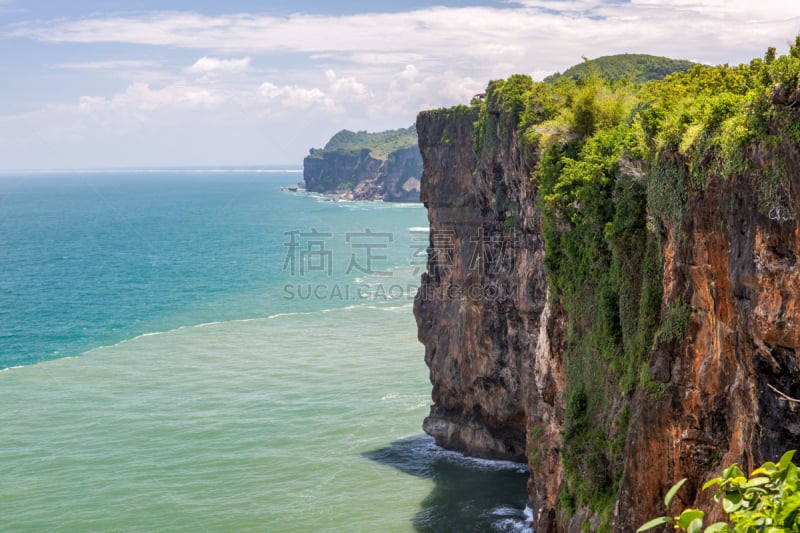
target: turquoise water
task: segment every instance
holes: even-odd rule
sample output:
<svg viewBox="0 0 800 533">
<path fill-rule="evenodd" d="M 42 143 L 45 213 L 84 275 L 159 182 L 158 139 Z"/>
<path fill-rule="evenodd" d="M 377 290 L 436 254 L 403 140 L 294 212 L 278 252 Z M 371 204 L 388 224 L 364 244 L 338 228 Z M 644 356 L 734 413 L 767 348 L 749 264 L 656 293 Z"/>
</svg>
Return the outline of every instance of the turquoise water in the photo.
<svg viewBox="0 0 800 533">
<path fill-rule="evenodd" d="M 338 202 L 281 191 L 301 178 L 297 172 L 159 172 L 0 176 L 0 406 L 0 531 L 511 531 L 524 529 L 525 473 L 518 465 L 470 460 L 438 449 L 419 430 L 429 404 L 430 388 L 411 308 L 425 237 L 426 216 L 422 206 Z"/>
</svg>

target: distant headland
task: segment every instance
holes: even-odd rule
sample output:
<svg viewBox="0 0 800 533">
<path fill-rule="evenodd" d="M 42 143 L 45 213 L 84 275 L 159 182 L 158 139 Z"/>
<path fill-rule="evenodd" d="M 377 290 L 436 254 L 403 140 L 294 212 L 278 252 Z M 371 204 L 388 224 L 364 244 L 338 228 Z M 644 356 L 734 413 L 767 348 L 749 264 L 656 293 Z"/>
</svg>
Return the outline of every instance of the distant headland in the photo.
<svg viewBox="0 0 800 533">
<path fill-rule="evenodd" d="M 309 154 L 304 160 L 303 171 L 306 188 L 309 192 L 314 192 L 340 195 L 343 199 L 356 200 L 380 200 L 394 202 L 419 202 L 420 180 L 422 172 L 422 160 L 417 143 L 416 126 L 410 128 L 371 133 L 364 131 L 354 132 L 342 129 L 330 139 L 323 149 L 311 149 Z"/>
</svg>

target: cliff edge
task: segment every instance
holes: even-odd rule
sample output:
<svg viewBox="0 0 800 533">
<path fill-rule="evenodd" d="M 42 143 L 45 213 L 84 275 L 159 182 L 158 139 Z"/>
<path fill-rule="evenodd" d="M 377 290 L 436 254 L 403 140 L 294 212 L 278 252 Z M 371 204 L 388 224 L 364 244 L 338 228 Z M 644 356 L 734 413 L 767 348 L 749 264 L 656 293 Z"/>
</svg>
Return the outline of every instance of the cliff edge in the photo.
<svg viewBox="0 0 800 533">
<path fill-rule="evenodd" d="M 738 67 L 701 67 L 644 85 L 613 83 L 594 75 L 556 84 L 534 83 L 527 75 L 491 82 L 484 97 L 467 106 L 421 113 L 416 122 L 423 162 L 421 200 L 427 205 L 431 231 L 428 266 L 413 307 L 433 386 L 433 405 L 423 427 L 442 446 L 476 456 L 526 461 L 530 470 L 529 494 L 537 532 L 602 530 L 631 531 L 663 511 L 663 494 L 682 476 L 690 479 L 680 494 L 681 505 L 699 507 L 720 519 L 700 485 L 723 466 L 737 461 L 745 471 L 800 444 L 796 397 L 800 396 L 800 265 L 800 96 L 800 38 L 788 56 L 777 57 L 772 48 L 764 58 Z"/>
</svg>

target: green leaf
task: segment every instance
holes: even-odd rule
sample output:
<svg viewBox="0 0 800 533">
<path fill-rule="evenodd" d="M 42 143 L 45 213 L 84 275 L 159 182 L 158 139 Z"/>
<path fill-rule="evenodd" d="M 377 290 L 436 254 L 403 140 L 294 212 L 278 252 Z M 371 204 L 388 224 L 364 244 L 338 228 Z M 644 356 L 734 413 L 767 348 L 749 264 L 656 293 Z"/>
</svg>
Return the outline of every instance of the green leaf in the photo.
<svg viewBox="0 0 800 533">
<path fill-rule="evenodd" d="M 702 518 L 696 518 L 691 521 L 686 529 L 687 533 L 700 533 L 702 529 Z"/>
<path fill-rule="evenodd" d="M 678 525 L 682 528 L 688 530 L 691 524 L 695 521 L 699 520 L 699 525 L 698 529 L 694 532 L 699 531 L 699 527 L 702 527 L 702 520 L 704 516 L 704 512 L 696 509 L 687 509 L 682 512 L 678 519 Z"/>
<path fill-rule="evenodd" d="M 702 487 L 702 490 L 706 490 L 712 486 L 716 485 L 721 484 L 723 480 L 720 478 L 713 478 L 705 483 Z"/>
<path fill-rule="evenodd" d="M 778 520 L 782 522 L 787 522 L 796 517 L 791 516 L 794 514 L 800 514 L 800 493 L 795 493 L 785 498 L 782 509 L 780 511 L 777 516 Z"/>
<path fill-rule="evenodd" d="M 738 510 L 742 505 L 742 495 L 737 492 L 725 494 L 722 503 L 724 511 L 729 514 L 734 512 Z"/>
<path fill-rule="evenodd" d="M 672 518 L 667 516 L 663 516 L 649 521 L 643 525 L 638 529 L 637 528 L 637 533 L 651 529 L 660 525 L 673 522 Z"/>
<path fill-rule="evenodd" d="M 729 524 L 724 522 L 718 522 L 709 526 L 705 529 L 704 533 L 731 533 L 732 530 Z"/>
<path fill-rule="evenodd" d="M 791 463 L 793 457 L 797 450 L 790 450 L 784 453 L 779 462 L 778 466 L 778 470 L 782 471 L 786 469 Z"/>
<path fill-rule="evenodd" d="M 790 463 L 783 475 L 784 484 L 784 488 L 790 492 L 796 491 L 798 486 L 798 468 L 794 464 Z"/>
<path fill-rule="evenodd" d="M 758 474 L 765 474 L 769 475 L 775 472 L 777 469 L 776 465 L 772 462 L 766 462 L 760 467 L 755 470 L 751 473 L 751 476 L 754 476 Z"/>
<path fill-rule="evenodd" d="M 765 477 L 755 477 L 744 483 L 740 486 L 743 488 L 748 488 L 761 486 L 769 483 L 769 479 Z"/>
<path fill-rule="evenodd" d="M 728 479 L 742 476 L 744 475 L 740 468 L 739 468 L 737 464 L 733 464 L 723 471 L 722 479 Z"/>
<path fill-rule="evenodd" d="M 666 494 L 664 500 L 665 506 L 669 511 L 670 504 L 672 500 L 679 490 L 687 480 L 687 478 L 683 478 L 672 486 Z"/>
</svg>

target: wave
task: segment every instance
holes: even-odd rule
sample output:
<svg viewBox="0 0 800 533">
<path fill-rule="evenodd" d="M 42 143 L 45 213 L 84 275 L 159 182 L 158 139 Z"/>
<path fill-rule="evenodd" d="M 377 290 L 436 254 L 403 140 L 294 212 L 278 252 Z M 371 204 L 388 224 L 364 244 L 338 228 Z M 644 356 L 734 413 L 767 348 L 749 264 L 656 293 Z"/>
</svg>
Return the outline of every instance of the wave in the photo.
<svg viewBox="0 0 800 533">
<path fill-rule="evenodd" d="M 247 323 L 274 319 L 292 316 L 307 315 L 317 314 L 320 311 L 312 311 L 310 312 L 295 312 L 279 313 L 263 317 L 256 317 L 207 322 L 198 324 L 184 325 L 167 330 L 143 333 L 127 339 L 122 340 L 110 345 L 100 345 L 84 352 L 84 354 L 97 350 L 102 349 L 112 348 L 144 338 L 155 336 L 166 335 L 193 329 L 200 329 L 213 326 L 230 324 Z"/>
<path fill-rule="evenodd" d="M 395 303 L 397 300 L 386 300 L 387 305 L 380 305 L 358 304 L 342 307 L 326 309 L 317 312 L 325 314 L 338 311 L 349 311 L 363 309 L 377 310 L 391 312 L 396 312 L 400 310 L 404 310 L 413 308 L 413 302 L 405 303 L 398 305 L 388 305 L 390 303 Z"/>
<path fill-rule="evenodd" d="M 528 467 L 524 464 L 511 461 L 482 459 L 466 456 L 458 452 L 447 450 L 438 446 L 431 439 L 424 451 L 433 457 L 446 459 L 450 462 L 456 464 L 475 470 L 490 471 L 513 471 L 522 474 L 528 473 Z"/>
<path fill-rule="evenodd" d="M 491 509 L 490 514 L 498 519 L 493 521 L 491 526 L 493 531 L 517 533 L 533 533 L 532 523 L 533 517 L 532 509 L 528 506 L 522 511 L 516 508 L 507 506 L 502 506 Z"/>
<path fill-rule="evenodd" d="M 11 371 L 16 370 L 22 369 L 30 367 L 34 367 L 43 364 L 51 363 L 54 361 L 59 361 L 73 359 L 77 356 L 64 356 L 53 359 L 49 359 L 38 361 L 25 365 L 17 365 L 0 368 L 0 374 Z"/>
<path fill-rule="evenodd" d="M 357 307 L 376 310 L 379 310 L 387 312 L 394 312 L 405 311 L 413 308 L 413 302 L 409 302 L 401 305 L 396 305 L 392 306 L 388 305 L 379 306 L 375 305 L 365 305 L 355 306 Z"/>
<path fill-rule="evenodd" d="M 392 209 L 424 209 L 424 205 L 420 203 L 385 202 L 377 200 L 348 200 L 344 199 L 338 194 L 332 194 L 316 192 L 304 190 L 298 190 L 295 194 L 312 198 L 320 202 L 325 202 L 334 203 L 338 206 L 353 211 L 362 211 Z"/>
<path fill-rule="evenodd" d="M 352 209 L 366 210 L 371 209 L 423 209 L 424 205 L 420 203 L 402 203 L 394 202 L 372 201 L 351 201 L 347 202 L 340 202 L 343 206 Z"/>
<path fill-rule="evenodd" d="M 394 466 L 401 470 L 407 469 L 413 472 L 428 472 L 434 462 L 442 462 L 468 469 L 480 471 L 506 471 L 524 474 L 529 473 L 527 464 L 503 460 L 493 460 L 470 457 L 458 452 L 447 450 L 436 445 L 433 437 L 418 434 L 401 439 L 382 449 L 369 452 L 365 454 L 368 458 Z"/>
</svg>

